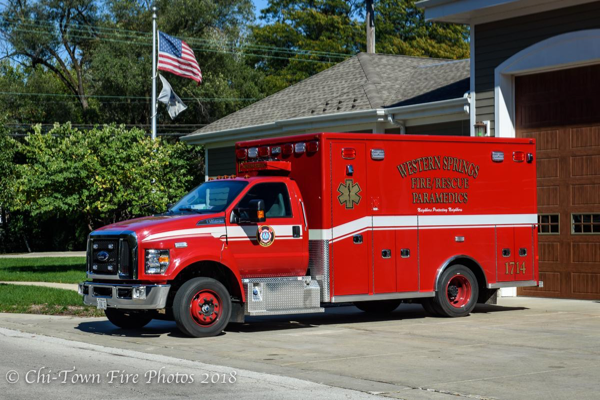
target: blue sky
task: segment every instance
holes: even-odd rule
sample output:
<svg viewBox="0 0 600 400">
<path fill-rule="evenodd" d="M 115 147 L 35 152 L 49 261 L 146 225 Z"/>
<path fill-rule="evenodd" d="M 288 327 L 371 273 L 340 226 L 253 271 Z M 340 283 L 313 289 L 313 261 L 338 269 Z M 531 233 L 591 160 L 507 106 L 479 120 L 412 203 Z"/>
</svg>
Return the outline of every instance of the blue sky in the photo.
<svg viewBox="0 0 600 400">
<path fill-rule="evenodd" d="M 260 10 L 264 8 L 268 5 L 268 0 L 253 0 L 253 2 L 256 8 L 256 12 L 258 16 Z"/>
</svg>

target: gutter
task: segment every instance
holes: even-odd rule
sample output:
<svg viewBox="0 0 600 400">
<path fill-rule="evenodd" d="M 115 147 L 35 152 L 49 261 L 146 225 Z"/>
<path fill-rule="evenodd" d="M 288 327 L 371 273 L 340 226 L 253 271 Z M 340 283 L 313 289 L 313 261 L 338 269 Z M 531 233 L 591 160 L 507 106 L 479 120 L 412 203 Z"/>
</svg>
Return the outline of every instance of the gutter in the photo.
<svg viewBox="0 0 600 400">
<path fill-rule="evenodd" d="M 296 118 L 281 120 L 271 123 L 219 131 L 192 133 L 179 139 L 190 144 L 207 144 L 225 141 L 239 141 L 260 138 L 294 135 L 309 130 L 321 132 L 335 131 L 335 127 L 363 124 L 370 124 L 392 120 L 401 120 L 426 118 L 445 115 L 469 113 L 469 101 L 466 97 L 428 103 L 397 107 L 366 110 Z"/>
</svg>

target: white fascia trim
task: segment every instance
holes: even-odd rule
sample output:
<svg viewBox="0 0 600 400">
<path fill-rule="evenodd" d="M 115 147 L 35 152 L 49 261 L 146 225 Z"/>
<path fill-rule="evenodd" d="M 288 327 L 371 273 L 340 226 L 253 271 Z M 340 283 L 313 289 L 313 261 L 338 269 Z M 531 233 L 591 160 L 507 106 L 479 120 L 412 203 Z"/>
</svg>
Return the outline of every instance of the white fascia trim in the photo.
<svg viewBox="0 0 600 400">
<path fill-rule="evenodd" d="M 480 24 L 518 17 L 592 2 L 598 0 L 484 0 L 426 0 L 416 4 L 425 10 L 425 16 L 427 21 L 434 21 L 463 24 Z"/>
<path fill-rule="evenodd" d="M 514 76 L 524 75 L 576 67 L 600 63 L 600 29 L 593 29 L 573 32 L 560 35 L 542 41 L 523 50 L 506 60 L 495 69 L 495 87 L 494 91 L 495 103 L 495 133 L 497 137 L 515 137 L 515 111 Z"/>
<path fill-rule="evenodd" d="M 453 21 L 458 18 L 461 18 L 460 14 L 468 14 L 478 10 L 516 2 L 520 0 L 486 0 L 485 2 L 480 0 L 426 0 L 416 3 L 417 7 L 425 9 L 426 13 L 426 20 L 436 20 L 445 21 L 449 19 Z"/>
<path fill-rule="evenodd" d="M 333 130 L 337 126 L 346 126 L 350 124 L 356 125 L 368 123 L 387 122 L 387 115 L 393 115 L 397 119 L 401 120 L 436 117 L 441 115 L 462 114 L 468 119 L 468 99 L 463 97 L 455 99 L 405 106 L 366 110 L 281 120 L 272 123 L 227 130 L 192 134 L 182 137 L 181 140 L 193 144 L 208 144 L 227 140 L 238 141 L 251 139 L 296 134 L 309 130 L 325 132 L 329 129 Z"/>
</svg>

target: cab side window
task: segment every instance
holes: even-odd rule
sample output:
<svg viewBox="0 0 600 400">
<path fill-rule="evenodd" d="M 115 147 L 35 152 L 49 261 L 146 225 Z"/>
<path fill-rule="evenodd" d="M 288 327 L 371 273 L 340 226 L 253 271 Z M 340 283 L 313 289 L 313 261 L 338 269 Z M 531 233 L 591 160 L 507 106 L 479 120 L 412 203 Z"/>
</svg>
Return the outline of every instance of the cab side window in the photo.
<svg viewBox="0 0 600 400">
<path fill-rule="evenodd" d="M 262 183 L 254 186 L 249 191 L 243 198 L 238 205 L 238 208 L 248 208 L 251 200 L 258 199 L 264 200 L 265 212 L 267 218 L 281 218 L 292 217 L 288 190 L 284 183 Z"/>
</svg>

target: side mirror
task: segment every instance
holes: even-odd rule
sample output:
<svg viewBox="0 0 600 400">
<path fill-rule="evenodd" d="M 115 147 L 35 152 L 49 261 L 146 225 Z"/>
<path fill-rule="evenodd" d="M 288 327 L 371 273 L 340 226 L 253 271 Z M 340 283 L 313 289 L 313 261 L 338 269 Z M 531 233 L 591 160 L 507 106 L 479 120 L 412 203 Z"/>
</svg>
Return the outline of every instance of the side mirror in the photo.
<svg viewBox="0 0 600 400">
<path fill-rule="evenodd" d="M 261 223 L 266 221 L 266 217 L 264 209 L 264 201 L 259 199 L 255 199 L 250 201 L 247 208 L 238 208 L 233 210 L 230 217 L 230 223 Z"/>
<path fill-rule="evenodd" d="M 264 208 L 264 201 L 260 199 L 254 199 L 249 202 L 249 208 L 250 214 L 249 212 L 251 222 L 261 223 L 266 221 L 266 218 Z"/>
</svg>

